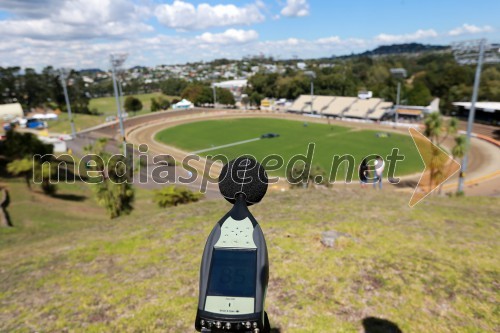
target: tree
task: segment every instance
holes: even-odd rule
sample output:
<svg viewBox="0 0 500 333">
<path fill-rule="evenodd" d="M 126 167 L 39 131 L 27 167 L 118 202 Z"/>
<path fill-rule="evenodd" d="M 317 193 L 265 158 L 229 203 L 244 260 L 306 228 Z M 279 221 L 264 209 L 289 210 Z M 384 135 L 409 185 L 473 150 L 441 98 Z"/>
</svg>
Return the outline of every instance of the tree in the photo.
<svg viewBox="0 0 500 333">
<path fill-rule="evenodd" d="M 104 151 L 107 139 L 99 139 L 95 144 L 85 148 L 86 151 L 95 155 L 94 164 L 91 168 L 94 172 L 99 172 L 99 178 L 97 182 L 91 185 L 98 204 L 106 209 L 111 219 L 121 216 L 123 214 L 129 214 L 133 209 L 132 204 L 134 200 L 134 190 L 131 183 L 133 172 L 130 161 L 123 156 L 118 156 L 118 158 L 111 158 L 111 154 Z M 102 162 L 107 161 L 107 163 Z"/>
<path fill-rule="evenodd" d="M 169 100 L 160 96 L 157 98 L 151 98 L 151 111 L 153 112 L 161 110 L 167 110 L 170 106 L 171 104 Z"/>
<path fill-rule="evenodd" d="M 21 159 L 17 159 L 7 164 L 7 171 L 14 176 L 20 176 L 24 177 L 27 186 L 30 191 L 31 189 L 31 180 L 33 177 L 34 164 L 32 159 L 26 158 Z"/>
<path fill-rule="evenodd" d="M 10 202 L 10 197 L 7 189 L 3 188 L 0 188 L 0 227 L 11 227 L 13 226 L 9 215 L 7 211 L 7 208 Z"/>
<path fill-rule="evenodd" d="M 159 110 L 160 108 L 159 103 L 157 102 L 155 98 L 151 98 L 151 108 L 150 106 L 151 112 L 155 112 Z"/>
<path fill-rule="evenodd" d="M 260 94 L 258 92 L 254 92 L 250 95 L 250 99 L 249 97 L 251 103 L 257 106 L 260 106 L 260 103 L 261 101 L 264 97 Z"/>
<path fill-rule="evenodd" d="M 198 83 L 192 83 L 185 88 L 181 94 L 181 97 L 190 101 L 196 105 L 200 105 L 213 103 L 213 95 L 212 90 L 209 86 Z"/>
<path fill-rule="evenodd" d="M 429 182 L 429 186 L 432 187 L 434 181 L 440 181 L 446 173 L 444 171 L 442 167 L 441 155 L 438 146 L 450 135 L 456 135 L 458 123 L 456 119 L 452 118 L 446 123 L 439 112 L 434 112 L 428 115 L 427 115 L 424 121 L 425 127 L 424 134 L 430 139 L 433 144 L 431 147 L 431 159 L 429 165 L 429 171 L 430 175 Z M 456 152 L 457 156 L 462 156 L 466 148 L 462 138 L 459 136 L 454 138 L 456 144 L 452 151 L 454 157 Z M 443 184 L 442 182 L 439 187 L 438 193 L 441 193 Z"/>
<path fill-rule="evenodd" d="M 0 155 L 4 156 L 10 160 L 26 158 L 32 159 L 34 155 L 45 156 L 42 162 L 49 160 L 53 150 L 53 146 L 49 144 L 45 144 L 38 139 L 33 133 L 23 133 L 12 130 L 6 132 L 6 138 L 2 145 L 0 145 Z"/>
<path fill-rule="evenodd" d="M 455 145 L 452 149 L 452 155 L 454 159 L 462 159 L 465 154 L 467 150 L 467 141 L 465 136 L 461 135 L 456 137 L 455 138 Z"/>
<path fill-rule="evenodd" d="M 157 203 L 160 208 L 164 208 L 173 206 L 177 206 L 179 204 L 186 204 L 192 202 L 197 202 L 204 196 L 200 193 L 193 192 L 186 188 L 175 186 L 168 186 L 154 192 L 154 202 Z"/>
<path fill-rule="evenodd" d="M 41 167 L 44 163 L 49 163 L 54 159 L 52 145 L 42 143 L 36 136 L 31 133 L 21 133 L 11 130 L 7 132 L 6 139 L 1 147 L 0 154 L 12 161 L 7 166 L 7 171 L 14 176 L 24 176 L 27 186 L 31 191 L 31 179 L 36 176 L 37 180 L 41 180 L 42 189 L 45 193 L 50 195 L 54 194 L 56 190 L 56 186 L 50 183 L 50 167 L 44 172 L 40 173 Z"/>
<path fill-rule="evenodd" d="M 183 79 L 174 78 L 170 78 L 160 83 L 161 90 L 163 94 L 171 96 L 180 96 L 183 90 L 188 86 L 188 82 L 187 81 Z"/>
<path fill-rule="evenodd" d="M 217 99 L 217 103 L 224 105 L 230 105 L 234 106 L 236 102 L 235 101 L 233 94 L 227 89 L 221 88 L 216 88 Z"/>
<path fill-rule="evenodd" d="M 407 95 L 408 100 L 408 104 L 413 105 L 427 106 L 431 101 L 432 100 L 432 96 L 430 91 L 425 85 L 422 81 L 419 81 L 414 84 L 414 88 L 410 90 Z"/>
<path fill-rule="evenodd" d="M 128 112 L 133 111 L 135 116 L 135 112 L 138 111 L 142 110 L 143 106 L 141 101 L 137 98 L 132 96 L 128 96 L 125 101 L 124 106 L 125 110 Z"/>
<path fill-rule="evenodd" d="M 432 143 L 436 144 L 441 134 L 443 124 L 443 120 L 441 114 L 438 112 L 434 112 L 429 114 L 425 117 L 424 122 L 425 127 L 424 134 L 430 139 Z"/>
</svg>

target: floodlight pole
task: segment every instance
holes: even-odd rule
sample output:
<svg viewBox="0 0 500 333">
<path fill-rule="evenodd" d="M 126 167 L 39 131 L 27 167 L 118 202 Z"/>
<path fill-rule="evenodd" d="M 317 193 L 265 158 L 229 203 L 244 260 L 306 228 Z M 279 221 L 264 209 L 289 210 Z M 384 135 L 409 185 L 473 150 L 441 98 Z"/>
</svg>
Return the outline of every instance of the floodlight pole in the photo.
<svg viewBox="0 0 500 333">
<path fill-rule="evenodd" d="M 116 68 L 122 65 L 126 58 L 126 55 L 118 56 L 112 54 L 110 57 L 112 68 L 112 72 L 113 84 L 116 102 L 120 128 L 120 133 L 123 146 L 123 153 L 125 157 L 127 156 L 126 145 L 126 141 L 124 129 L 123 118 L 121 107 L 119 92 L 116 76 Z"/>
<path fill-rule="evenodd" d="M 68 116 L 70 123 L 71 128 L 72 138 L 76 138 L 76 134 L 74 120 L 73 120 L 71 108 L 68 94 L 67 89 L 67 85 L 66 80 L 68 76 L 67 70 L 63 69 L 62 68 L 59 72 L 60 76 L 60 79 L 64 94 L 66 106 L 67 106 Z"/>
<path fill-rule="evenodd" d="M 399 118 L 399 116 L 398 112 L 400 104 L 401 86 L 401 80 L 405 78 L 406 78 L 407 74 L 406 69 L 402 68 L 392 68 L 391 71 L 391 75 L 397 79 L 397 93 L 395 109 L 395 126 L 397 126 Z"/>
<path fill-rule="evenodd" d="M 311 115 L 313 112 L 313 102 L 314 90 L 314 86 L 313 79 L 311 76 L 311 84 L 310 82 L 311 86 Z"/>
<path fill-rule="evenodd" d="M 313 81 L 316 77 L 316 73 L 312 71 L 308 71 L 304 73 L 310 77 L 310 87 L 311 93 L 310 91 L 311 96 L 311 100 L 310 104 L 311 114 L 313 114 L 313 109 L 314 91 L 314 83 Z"/>
<path fill-rule="evenodd" d="M 400 97 L 401 83 L 402 82 L 398 81 L 397 86 L 397 91 L 396 106 L 395 121 L 397 127 L 398 121 L 398 113 L 400 102 Z"/>
<path fill-rule="evenodd" d="M 469 112 L 467 128 L 466 141 L 466 146 L 467 148 L 463 157 L 459 177 L 457 192 L 462 192 L 464 187 L 465 178 L 465 174 L 467 169 L 468 159 L 468 150 L 470 146 L 471 135 L 475 116 L 475 105 L 477 101 L 479 87 L 482 67 L 483 63 L 486 39 L 481 39 L 479 46 L 479 53 L 475 75 L 471 105 Z"/>
<path fill-rule="evenodd" d="M 212 84 L 213 94 L 213 101 L 214 105 L 213 107 L 215 110 L 216 106 L 216 88 L 215 84 Z"/>
</svg>

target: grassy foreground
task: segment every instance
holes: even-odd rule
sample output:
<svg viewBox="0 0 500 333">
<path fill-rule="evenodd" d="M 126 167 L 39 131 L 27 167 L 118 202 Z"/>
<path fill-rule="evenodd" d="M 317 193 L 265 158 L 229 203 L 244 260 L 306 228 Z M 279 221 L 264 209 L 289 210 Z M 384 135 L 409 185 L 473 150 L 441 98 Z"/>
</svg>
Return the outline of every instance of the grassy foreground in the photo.
<svg viewBox="0 0 500 333">
<path fill-rule="evenodd" d="M 89 105 L 90 110 L 96 109 L 100 115 L 74 114 L 73 113 L 76 131 L 78 131 L 101 124 L 105 121 L 106 117 L 111 116 L 116 116 L 117 114 L 116 101 L 114 96 L 110 97 L 94 98 L 90 100 Z M 146 94 L 131 95 L 141 100 L 143 107 L 141 111 L 134 113 L 129 113 L 129 117 L 131 117 L 149 113 L 151 108 L 151 98 L 156 98 L 161 96 L 164 98 L 171 100 L 177 97 L 164 95 L 160 93 L 152 93 Z M 54 121 L 49 121 L 49 131 L 56 133 L 64 133 L 68 134 L 71 133 L 71 129 L 67 113 L 61 113 L 58 120 Z M 124 96 L 123 103 L 126 97 L 128 96 Z"/>
<path fill-rule="evenodd" d="M 337 187 L 332 190 L 300 190 L 270 194 L 251 210 L 261 224 L 267 239 L 271 266 L 267 306 L 272 325 L 282 332 L 361 332 L 363 318 L 374 317 L 389 319 L 404 332 L 492 332 L 499 330 L 498 303 L 499 266 L 495 253 L 499 253 L 499 206 L 499 198 L 476 197 L 451 199 L 432 197 L 411 210 L 407 205 L 408 196 L 395 193 Z M 150 192 L 139 191 L 135 211 L 129 216 L 109 221 L 89 196 L 87 185 L 63 185 L 60 198 L 51 198 L 27 191 L 20 181 L 8 183 L 12 201 L 9 210 L 16 228 L 0 230 L 0 331 L 11 332 L 192 332 L 198 292 L 198 270 L 205 239 L 215 223 L 231 206 L 224 201 L 207 201 L 161 211 L 152 204 Z M 321 232 L 332 229 L 352 235 L 339 239 L 335 248 L 325 248 L 320 244 Z"/>
<path fill-rule="evenodd" d="M 231 159 L 244 154 L 250 154 L 260 161 L 270 154 L 277 154 L 283 157 L 285 165 L 276 171 L 276 175 L 285 176 L 285 166 L 295 154 L 306 154 L 309 143 L 315 143 L 315 149 L 312 164 L 321 166 L 324 170 L 329 172 L 332 168 L 332 160 L 334 155 L 350 154 L 354 156 L 356 164 L 360 164 L 363 158 L 371 154 L 377 154 L 385 157 L 391 154 L 392 148 L 399 148 L 400 154 L 405 155 L 405 160 L 397 163 L 396 176 L 419 172 L 425 168 L 410 136 L 391 133 L 391 137 L 377 137 L 378 131 L 353 129 L 348 127 L 314 123 L 309 123 L 305 127 L 301 121 L 263 118 L 233 119 L 202 121 L 185 124 L 163 130 L 157 134 L 156 139 L 161 142 L 179 147 L 187 151 L 195 151 L 260 137 L 264 133 L 279 133 L 279 138 L 265 139 L 199 153 L 204 156 L 224 155 Z M 339 168 L 338 177 L 345 179 L 344 162 Z M 353 171 L 357 180 L 357 167 Z M 386 166 L 385 173 L 390 169 Z"/>
</svg>

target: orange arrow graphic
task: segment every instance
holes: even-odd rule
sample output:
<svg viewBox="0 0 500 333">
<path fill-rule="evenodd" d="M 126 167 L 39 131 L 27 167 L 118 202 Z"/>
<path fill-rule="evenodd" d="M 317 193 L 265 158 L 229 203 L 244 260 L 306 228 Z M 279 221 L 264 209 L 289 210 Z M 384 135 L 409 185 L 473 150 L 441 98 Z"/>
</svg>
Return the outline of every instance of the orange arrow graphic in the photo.
<svg viewBox="0 0 500 333">
<path fill-rule="evenodd" d="M 409 206 L 413 207 L 422 200 L 459 170 L 460 170 L 461 165 L 457 162 L 443 150 L 432 142 L 425 136 L 415 129 L 409 128 L 410 134 L 425 165 L 425 168 L 409 202 Z"/>
</svg>

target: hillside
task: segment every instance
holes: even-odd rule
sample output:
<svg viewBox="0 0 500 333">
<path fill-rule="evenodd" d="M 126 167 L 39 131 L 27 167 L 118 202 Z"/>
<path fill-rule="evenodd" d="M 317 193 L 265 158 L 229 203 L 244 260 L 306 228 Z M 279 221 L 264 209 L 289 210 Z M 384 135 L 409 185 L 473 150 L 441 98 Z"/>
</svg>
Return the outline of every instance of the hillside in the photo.
<svg viewBox="0 0 500 333">
<path fill-rule="evenodd" d="M 271 265 L 267 307 L 275 332 L 361 332 L 363 319 L 370 317 L 385 318 L 405 332 L 492 332 L 498 329 L 497 307 L 499 271 L 494 253 L 499 253 L 499 221 L 492 218 L 500 215 L 499 198 L 472 197 L 452 199 L 433 197 L 411 210 L 407 205 L 408 195 L 337 187 L 331 191 L 299 190 L 270 194 L 251 210 L 261 224 L 267 239 Z M 104 214 L 88 197 L 88 188 L 77 185 L 62 188 L 61 199 L 48 198 L 40 194 L 28 193 L 21 182 L 8 183 L 12 194 L 10 213 L 18 227 L 10 230 L 0 229 L 0 331 L 159 332 L 192 332 L 197 300 L 199 263 L 206 237 L 216 221 L 230 208 L 229 204 L 221 201 L 207 201 L 162 211 L 152 205 L 149 192 L 139 192 L 136 211 L 130 216 L 111 221 L 104 219 Z M 332 229 L 350 234 L 352 238 L 342 237 L 334 249 L 323 247 L 320 242 L 321 232 Z"/>
<path fill-rule="evenodd" d="M 370 51 L 368 51 L 358 54 L 358 56 L 370 56 L 385 55 L 406 54 L 426 52 L 433 51 L 441 51 L 446 50 L 450 48 L 449 46 L 439 45 L 435 45 L 415 43 L 405 43 L 403 44 L 383 45 L 376 48 Z"/>
</svg>

